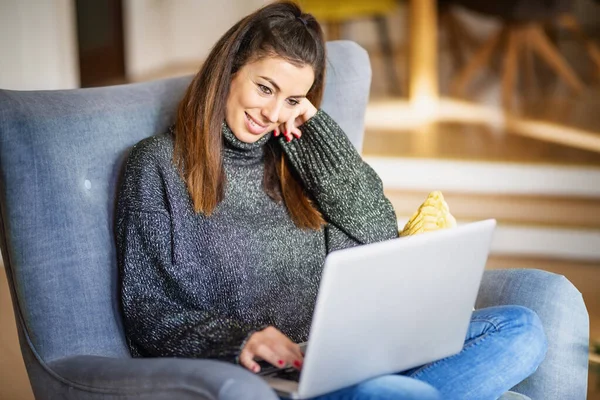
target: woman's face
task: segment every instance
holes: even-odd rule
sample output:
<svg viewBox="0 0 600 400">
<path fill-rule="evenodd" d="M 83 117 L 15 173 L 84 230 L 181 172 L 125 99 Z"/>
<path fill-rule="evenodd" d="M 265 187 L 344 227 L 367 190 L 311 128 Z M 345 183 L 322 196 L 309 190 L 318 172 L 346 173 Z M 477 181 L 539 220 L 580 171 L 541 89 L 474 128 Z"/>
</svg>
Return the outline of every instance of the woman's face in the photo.
<svg viewBox="0 0 600 400">
<path fill-rule="evenodd" d="M 314 72 L 311 66 L 307 65 L 298 67 L 278 57 L 266 57 L 245 65 L 233 76 L 226 105 L 226 122 L 239 141 L 253 143 L 277 127 L 284 122 L 297 115 L 294 111 L 310 89 L 314 80 Z"/>
</svg>

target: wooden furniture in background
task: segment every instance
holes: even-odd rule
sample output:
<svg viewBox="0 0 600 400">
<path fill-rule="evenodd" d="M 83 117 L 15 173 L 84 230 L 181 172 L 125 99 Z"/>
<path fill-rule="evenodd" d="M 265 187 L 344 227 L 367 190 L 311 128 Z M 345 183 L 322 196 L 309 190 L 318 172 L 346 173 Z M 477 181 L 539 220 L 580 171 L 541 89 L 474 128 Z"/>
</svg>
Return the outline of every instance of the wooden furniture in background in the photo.
<svg viewBox="0 0 600 400">
<path fill-rule="evenodd" d="M 412 106 L 425 117 L 435 116 L 437 104 L 439 98 L 438 71 L 437 58 L 438 54 L 437 37 L 438 30 L 437 23 L 437 0 L 410 0 L 409 5 L 410 48 L 409 53 L 409 99 Z"/>
<path fill-rule="evenodd" d="M 554 23 L 571 31 L 585 45 L 590 57 L 600 72 L 600 52 L 595 44 L 586 36 L 575 18 L 571 13 L 572 2 L 568 0 L 543 1 L 539 0 L 520 0 L 509 2 L 483 2 L 472 0 L 450 0 L 450 2 L 464 7 L 470 10 L 502 20 L 503 26 L 488 38 L 457 75 L 451 84 L 451 94 L 462 95 L 469 83 L 483 67 L 492 63 L 492 58 L 496 51 L 504 46 L 504 54 L 502 58 L 502 103 L 505 108 L 510 108 L 513 98 L 513 92 L 518 76 L 518 66 L 522 59 L 525 65 L 524 78 L 530 86 L 534 80 L 533 61 L 534 54 L 540 58 L 576 93 L 583 89 L 583 83 L 557 48 L 548 37 L 545 31 L 547 24 Z"/>
<path fill-rule="evenodd" d="M 397 10 L 398 6 L 397 0 L 371 0 L 367 1 L 361 0 L 297 0 L 304 10 L 313 15 L 327 28 L 327 40 L 340 40 L 343 36 L 343 27 L 346 23 L 357 20 L 366 18 L 371 19 L 375 22 L 383 55 L 387 59 L 386 68 L 387 77 L 389 81 L 389 86 L 391 94 L 400 94 L 401 90 L 399 81 L 396 75 L 394 63 L 394 53 L 387 20 L 387 16 Z"/>
<path fill-rule="evenodd" d="M 93 0 L 75 0 L 75 5 L 80 76 L 80 84 L 81 88 L 125 83 L 125 75 L 124 34 L 122 0 L 97 1 Z"/>
</svg>

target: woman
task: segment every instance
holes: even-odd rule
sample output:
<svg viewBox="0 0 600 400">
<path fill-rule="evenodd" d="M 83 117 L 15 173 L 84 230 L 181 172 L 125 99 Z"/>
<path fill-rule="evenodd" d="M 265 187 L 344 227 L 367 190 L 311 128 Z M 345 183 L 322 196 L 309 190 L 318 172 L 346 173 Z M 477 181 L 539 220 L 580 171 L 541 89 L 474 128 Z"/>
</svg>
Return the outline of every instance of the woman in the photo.
<svg viewBox="0 0 600 400">
<path fill-rule="evenodd" d="M 236 23 L 216 44 L 179 105 L 176 124 L 169 132 L 146 139 L 134 147 L 128 160 L 117 209 L 117 241 L 123 315 L 129 346 L 134 357 L 167 356 L 212 358 L 238 363 L 255 373 L 261 370 L 255 359 L 261 358 L 278 367 L 302 365 L 302 353 L 296 343 L 306 341 L 325 256 L 334 250 L 398 237 L 395 212 L 384 195 L 379 177 L 363 161 L 334 120 L 318 108 L 323 93 L 326 58 L 322 32 L 316 20 L 289 1 L 268 5 Z M 545 354 L 545 338 L 538 318 L 533 312 L 517 306 L 475 311 L 463 352 L 455 356 L 400 374 L 378 378 L 326 395 L 322 399 L 355 398 L 433 398 L 435 387 L 444 398 L 494 399 L 533 372 Z"/>
</svg>

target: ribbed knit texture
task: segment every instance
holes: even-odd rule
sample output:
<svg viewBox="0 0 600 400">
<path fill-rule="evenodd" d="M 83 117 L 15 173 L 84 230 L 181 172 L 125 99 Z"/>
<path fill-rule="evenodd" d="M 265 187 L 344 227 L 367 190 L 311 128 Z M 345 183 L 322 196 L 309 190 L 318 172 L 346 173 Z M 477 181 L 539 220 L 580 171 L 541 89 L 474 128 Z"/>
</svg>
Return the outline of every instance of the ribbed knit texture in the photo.
<svg viewBox="0 0 600 400">
<path fill-rule="evenodd" d="M 117 207 L 116 240 L 121 286 L 121 302 L 127 339 L 133 356 L 169 356 L 215 358 L 234 362 L 251 334 L 271 324 L 298 343 L 307 340 L 320 279 L 326 255 L 333 250 L 397 237 L 396 216 L 390 203 L 384 196 L 381 181 L 371 168 L 363 161 L 339 126 L 320 109 L 316 115 L 300 127 L 303 136 L 288 143 L 269 134 L 252 144 L 240 142 L 227 126 L 223 123 L 224 165 L 227 182 L 224 199 L 210 217 L 195 213 L 189 194 L 173 163 L 173 137 L 171 133 L 160 134 L 144 140 L 134 147 L 128 159 Z M 274 201 L 263 191 L 264 145 L 269 139 L 278 141 L 327 221 L 327 226 L 320 230 L 301 230 L 295 226 L 283 204 Z"/>
</svg>

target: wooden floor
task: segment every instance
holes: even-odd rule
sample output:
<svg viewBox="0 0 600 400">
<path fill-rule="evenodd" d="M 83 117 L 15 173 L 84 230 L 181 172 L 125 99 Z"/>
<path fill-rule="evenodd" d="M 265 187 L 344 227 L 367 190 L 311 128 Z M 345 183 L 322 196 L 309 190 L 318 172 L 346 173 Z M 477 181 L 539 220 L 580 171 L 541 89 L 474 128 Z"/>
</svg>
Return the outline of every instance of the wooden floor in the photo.
<svg viewBox="0 0 600 400">
<path fill-rule="evenodd" d="M 454 122 L 439 122 L 416 128 L 400 128 L 393 130 L 366 129 L 363 152 L 367 156 L 432 158 L 488 162 L 493 161 L 588 166 L 600 167 L 600 153 L 592 152 L 537 140 L 519 135 L 509 131 L 499 131 L 491 127 L 477 124 Z"/>
</svg>

